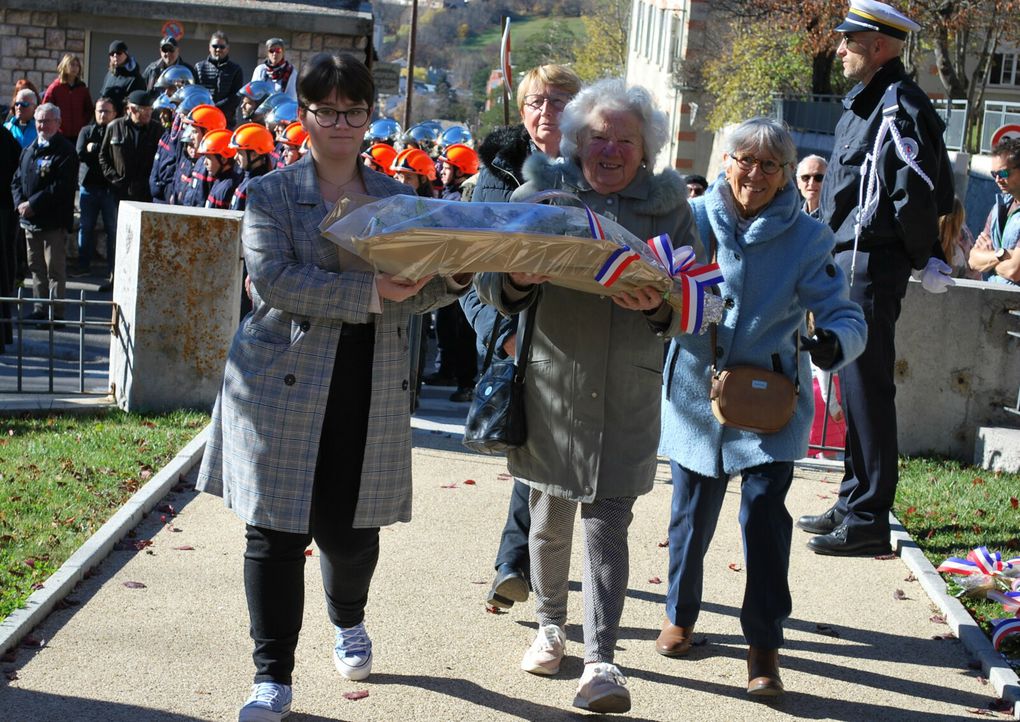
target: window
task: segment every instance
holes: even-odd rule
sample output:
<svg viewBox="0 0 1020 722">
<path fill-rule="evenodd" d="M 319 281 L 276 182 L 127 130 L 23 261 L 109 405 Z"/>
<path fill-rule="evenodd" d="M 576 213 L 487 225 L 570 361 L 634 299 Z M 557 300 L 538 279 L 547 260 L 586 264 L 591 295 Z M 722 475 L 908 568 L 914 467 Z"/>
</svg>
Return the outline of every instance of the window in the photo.
<svg viewBox="0 0 1020 722">
<path fill-rule="evenodd" d="M 990 66 L 989 77 L 989 85 L 1020 85 L 1020 67 L 1018 67 L 1018 57 L 1016 53 L 995 53 L 992 57 Z"/>
</svg>

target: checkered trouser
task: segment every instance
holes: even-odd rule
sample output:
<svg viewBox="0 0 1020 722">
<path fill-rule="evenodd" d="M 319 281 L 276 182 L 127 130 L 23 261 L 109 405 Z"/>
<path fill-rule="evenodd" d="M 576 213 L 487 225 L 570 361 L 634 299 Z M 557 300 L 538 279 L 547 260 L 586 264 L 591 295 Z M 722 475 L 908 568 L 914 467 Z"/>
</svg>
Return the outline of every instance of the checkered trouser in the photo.
<svg viewBox="0 0 1020 722">
<path fill-rule="evenodd" d="M 580 504 L 585 547 L 582 582 L 584 613 L 584 631 L 585 663 L 613 662 L 619 624 L 626 595 L 629 573 L 628 528 L 633 518 L 634 497 L 614 497 Z M 532 586 L 535 594 L 537 619 L 540 625 L 554 624 L 562 628 L 566 621 L 568 584 L 573 525 L 578 503 L 532 489 L 530 495 L 531 527 L 529 541 Z"/>
</svg>

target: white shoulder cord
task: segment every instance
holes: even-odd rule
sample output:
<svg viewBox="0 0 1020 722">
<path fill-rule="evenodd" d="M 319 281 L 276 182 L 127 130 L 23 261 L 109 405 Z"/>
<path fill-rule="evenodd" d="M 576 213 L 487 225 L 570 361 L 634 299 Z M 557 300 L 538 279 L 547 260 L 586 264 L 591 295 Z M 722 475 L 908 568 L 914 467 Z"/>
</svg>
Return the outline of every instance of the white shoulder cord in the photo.
<svg viewBox="0 0 1020 722">
<path fill-rule="evenodd" d="M 871 152 L 866 154 L 861 170 L 858 213 L 855 225 L 855 235 L 849 283 L 852 287 L 854 281 L 858 247 L 862 231 L 874 216 L 879 204 L 879 177 L 878 158 L 887 132 L 891 132 L 897 153 L 910 169 L 917 173 L 925 182 L 930 190 L 934 191 L 934 184 L 912 157 L 914 153 L 908 151 L 899 132 L 894 123 L 898 105 L 893 105 L 883 109 L 883 117 Z"/>
</svg>

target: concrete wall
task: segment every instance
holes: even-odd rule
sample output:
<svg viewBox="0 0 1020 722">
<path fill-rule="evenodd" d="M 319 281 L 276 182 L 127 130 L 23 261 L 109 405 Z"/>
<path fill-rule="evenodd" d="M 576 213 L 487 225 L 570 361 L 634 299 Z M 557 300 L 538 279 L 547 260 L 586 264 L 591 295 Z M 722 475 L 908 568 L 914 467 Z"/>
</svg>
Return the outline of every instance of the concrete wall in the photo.
<svg viewBox="0 0 1020 722">
<path fill-rule="evenodd" d="M 1017 417 L 1004 412 L 1003 407 L 1015 405 L 1020 384 L 1020 340 L 1007 335 L 1007 331 L 1020 331 L 1020 319 L 1009 315 L 1007 311 L 1020 309 L 1020 289 L 957 279 L 957 285 L 943 294 L 934 295 L 924 291 L 919 283 L 910 283 L 897 327 L 896 378 L 900 452 L 906 454 L 919 454 L 933 451 L 970 463 L 973 457 L 977 427 L 1017 427 Z"/>
<path fill-rule="evenodd" d="M 120 307 L 118 334 L 111 339 L 110 382 L 117 405 L 129 412 L 157 411 L 188 407 L 210 409 L 219 390 L 230 342 L 239 322 L 242 274 L 240 236 L 241 212 L 200 209 L 122 201 L 119 209 L 116 266 L 113 299 Z"/>
</svg>

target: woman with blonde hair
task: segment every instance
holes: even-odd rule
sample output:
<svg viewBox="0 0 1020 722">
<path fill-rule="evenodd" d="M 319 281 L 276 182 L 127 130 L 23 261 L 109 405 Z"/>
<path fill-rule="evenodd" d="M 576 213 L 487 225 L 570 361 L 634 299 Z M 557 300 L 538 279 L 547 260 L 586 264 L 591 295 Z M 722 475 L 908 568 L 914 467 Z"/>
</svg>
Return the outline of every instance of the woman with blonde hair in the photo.
<svg viewBox="0 0 1020 722">
<path fill-rule="evenodd" d="M 952 276 L 958 278 L 966 278 L 974 280 L 980 280 L 980 275 L 970 269 L 968 262 L 969 254 L 975 243 L 973 236 L 965 223 L 966 213 L 962 203 L 958 197 L 954 197 L 953 207 L 951 212 L 939 218 L 939 243 L 946 261 L 952 268 Z"/>
<path fill-rule="evenodd" d="M 75 54 L 64 54 L 57 68 L 57 76 L 44 92 L 42 102 L 55 104 L 61 111 L 61 127 L 59 132 L 72 143 L 76 142 L 81 129 L 91 121 L 93 112 L 93 102 L 88 87 L 82 80 L 82 65 L 80 60 Z"/>
</svg>

